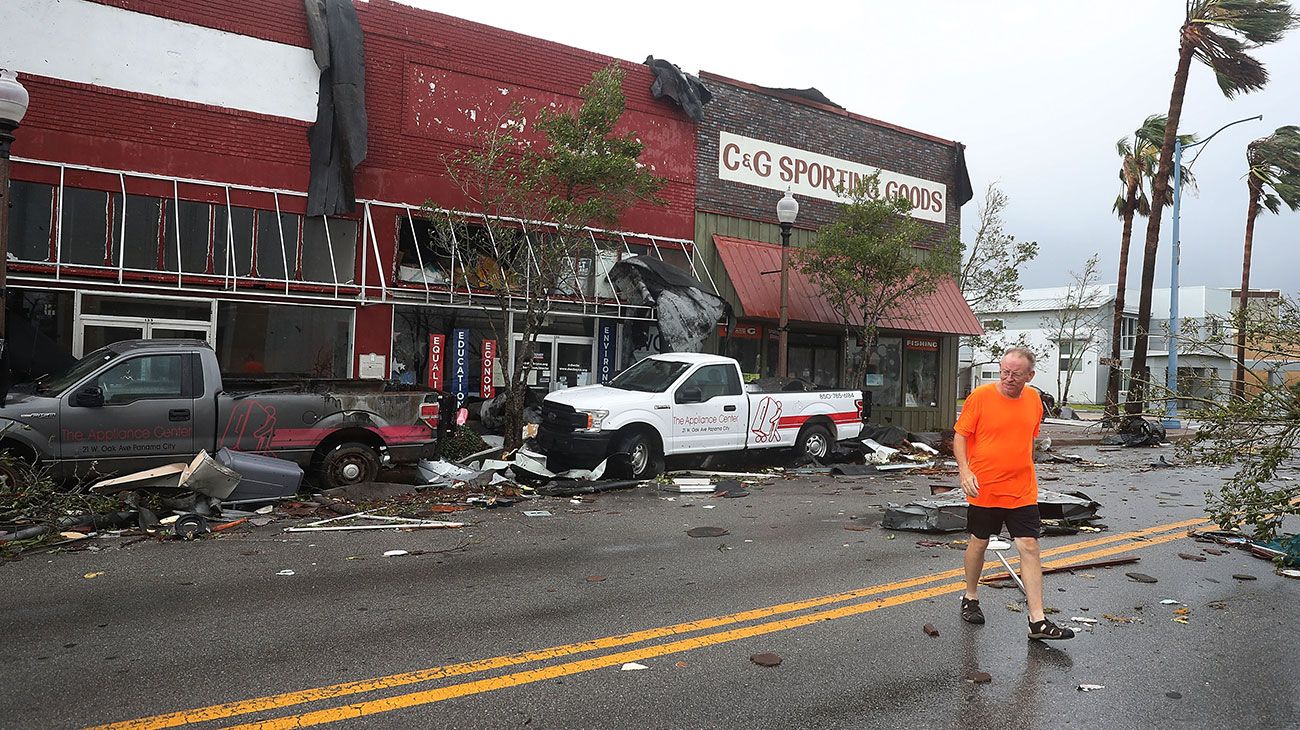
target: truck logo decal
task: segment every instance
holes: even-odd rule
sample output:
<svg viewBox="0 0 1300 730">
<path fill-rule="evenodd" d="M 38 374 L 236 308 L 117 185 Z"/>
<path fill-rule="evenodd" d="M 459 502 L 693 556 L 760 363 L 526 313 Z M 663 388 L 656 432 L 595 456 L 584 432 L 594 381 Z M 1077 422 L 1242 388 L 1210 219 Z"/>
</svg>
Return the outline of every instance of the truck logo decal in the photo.
<svg viewBox="0 0 1300 730">
<path fill-rule="evenodd" d="M 755 443 L 769 443 L 781 441 L 778 428 L 781 420 L 782 405 L 780 401 L 769 396 L 763 398 L 755 407 L 750 429 Z"/>
<path fill-rule="evenodd" d="M 222 435 L 219 445 L 243 451 L 260 452 L 270 452 L 276 429 L 277 417 L 275 408 L 250 399 L 240 402 L 233 408 Z"/>
</svg>

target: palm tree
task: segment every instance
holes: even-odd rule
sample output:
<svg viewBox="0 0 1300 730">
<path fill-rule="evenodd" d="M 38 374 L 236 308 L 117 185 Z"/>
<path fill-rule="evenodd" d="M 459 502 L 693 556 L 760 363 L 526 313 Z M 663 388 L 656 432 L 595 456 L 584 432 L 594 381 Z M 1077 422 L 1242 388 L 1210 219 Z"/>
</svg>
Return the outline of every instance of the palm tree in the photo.
<svg viewBox="0 0 1300 730">
<path fill-rule="evenodd" d="M 1228 97 L 1260 89 L 1267 83 L 1268 74 L 1261 62 L 1249 55 L 1248 51 L 1279 41 L 1300 19 L 1284 0 L 1187 0 L 1185 21 L 1180 30 L 1179 53 L 1171 95 L 1164 138 L 1161 145 L 1157 172 L 1152 185 L 1151 212 L 1149 216 L 1144 249 L 1137 328 L 1126 411 L 1133 414 L 1144 411 L 1144 388 L 1153 287 L 1161 223 L 1161 211 L 1169 195 L 1169 178 L 1172 169 L 1174 146 L 1192 59 L 1196 58 L 1214 71 L 1222 93 Z"/>
<path fill-rule="evenodd" d="M 1166 116 L 1152 115 L 1135 131 L 1133 139 L 1123 138 L 1117 141 L 1116 148 L 1121 160 L 1119 178 L 1123 186 L 1112 207 L 1123 223 L 1112 329 L 1110 358 L 1113 363 L 1108 372 L 1105 418 L 1109 421 L 1118 415 L 1122 323 L 1125 304 L 1128 257 L 1134 218 L 1139 215 L 1146 216 L 1150 214 L 1150 204 L 1145 188 L 1155 176 L 1160 146 L 1166 126 Z M 1181 173 L 1181 185 L 1194 187 L 1194 180 L 1189 167 L 1183 166 Z M 1179 135 L 1184 146 L 1195 142 L 1195 135 Z"/>
<path fill-rule="evenodd" d="M 1128 245 L 1131 241 L 1135 217 L 1151 215 L 1151 203 L 1148 199 L 1146 186 L 1156 177 L 1156 166 L 1160 158 L 1160 144 L 1165 138 L 1165 114 L 1152 114 L 1134 132 L 1134 139 L 1120 138 L 1114 148 L 1119 154 L 1119 182 L 1123 183 L 1123 191 L 1115 198 L 1114 211 L 1123 223 L 1123 232 L 1119 238 L 1119 276 L 1115 286 L 1115 309 L 1110 336 L 1110 361 L 1114 362 L 1106 376 L 1106 420 L 1111 420 L 1119 414 L 1119 357 L 1128 274 Z M 1184 187 L 1196 187 L 1191 169 L 1184 165 L 1179 177 Z M 1196 143 L 1196 135 L 1184 134 L 1177 137 L 1184 145 Z M 1164 204 L 1173 203 L 1173 190 Z"/>
<path fill-rule="evenodd" d="M 1249 297 L 1249 282 L 1252 252 L 1254 225 L 1261 206 L 1274 214 L 1278 214 L 1283 203 L 1292 211 L 1300 210 L 1300 126 L 1282 126 L 1270 135 L 1252 142 L 1247 147 L 1248 174 L 1247 179 L 1249 194 L 1243 253 L 1242 274 L 1236 346 L 1236 368 L 1233 391 L 1238 398 L 1244 398 L 1245 382 L 1247 327 L 1246 309 Z"/>
</svg>

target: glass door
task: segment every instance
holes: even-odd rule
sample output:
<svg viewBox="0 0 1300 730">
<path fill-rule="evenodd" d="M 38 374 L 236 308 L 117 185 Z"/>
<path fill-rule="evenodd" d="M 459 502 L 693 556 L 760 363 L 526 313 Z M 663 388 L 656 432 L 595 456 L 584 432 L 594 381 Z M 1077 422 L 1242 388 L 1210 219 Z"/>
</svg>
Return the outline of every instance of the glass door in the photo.
<svg viewBox="0 0 1300 730">
<path fill-rule="evenodd" d="M 556 343 L 555 372 L 555 380 L 558 387 L 575 387 L 589 385 L 594 382 L 593 369 L 593 349 L 591 341 L 578 343 L 561 341 Z"/>
<path fill-rule="evenodd" d="M 74 355 L 80 357 L 99 348 L 112 343 L 120 341 L 145 338 L 144 330 L 145 326 L 141 324 L 90 321 L 81 323 L 80 332 L 80 345 Z"/>
<path fill-rule="evenodd" d="M 110 343 L 133 339 L 197 339 L 213 344 L 215 340 L 215 301 L 91 294 L 78 291 L 75 306 L 75 324 L 73 332 L 73 355 L 79 358 L 92 351 Z M 166 318 L 151 316 L 159 313 L 170 315 Z"/>
</svg>

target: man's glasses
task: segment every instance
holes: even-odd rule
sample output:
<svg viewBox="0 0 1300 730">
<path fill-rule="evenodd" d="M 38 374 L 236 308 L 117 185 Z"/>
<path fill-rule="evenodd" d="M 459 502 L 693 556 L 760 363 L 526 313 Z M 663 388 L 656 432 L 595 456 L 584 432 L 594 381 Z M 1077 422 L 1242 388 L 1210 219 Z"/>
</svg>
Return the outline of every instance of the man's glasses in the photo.
<svg viewBox="0 0 1300 730">
<path fill-rule="evenodd" d="M 1004 370 L 1000 370 L 1000 376 L 1003 378 L 1022 380 L 1030 374 L 1028 372 Z"/>
</svg>

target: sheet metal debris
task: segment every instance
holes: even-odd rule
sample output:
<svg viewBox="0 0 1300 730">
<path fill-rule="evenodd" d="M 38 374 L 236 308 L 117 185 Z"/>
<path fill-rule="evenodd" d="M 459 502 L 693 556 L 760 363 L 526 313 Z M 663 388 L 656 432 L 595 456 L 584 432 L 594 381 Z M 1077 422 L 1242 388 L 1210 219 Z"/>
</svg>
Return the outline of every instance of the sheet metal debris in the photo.
<svg viewBox="0 0 1300 730">
<path fill-rule="evenodd" d="M 966 516 L 968 503 L 964 493 L 957 491 L 932 496 L 902 505 L 889 503 L 881 524 L 885 529 L 933 532 L 955 532 L 967 529 Z M 1100 505 L 1082 492 L 1064 493 L 1039 489 L 1039 508 L 1043 518 L 1068 520 L 1072 522 L 1088 521 L 1096 518 Z"/>
</svg>

